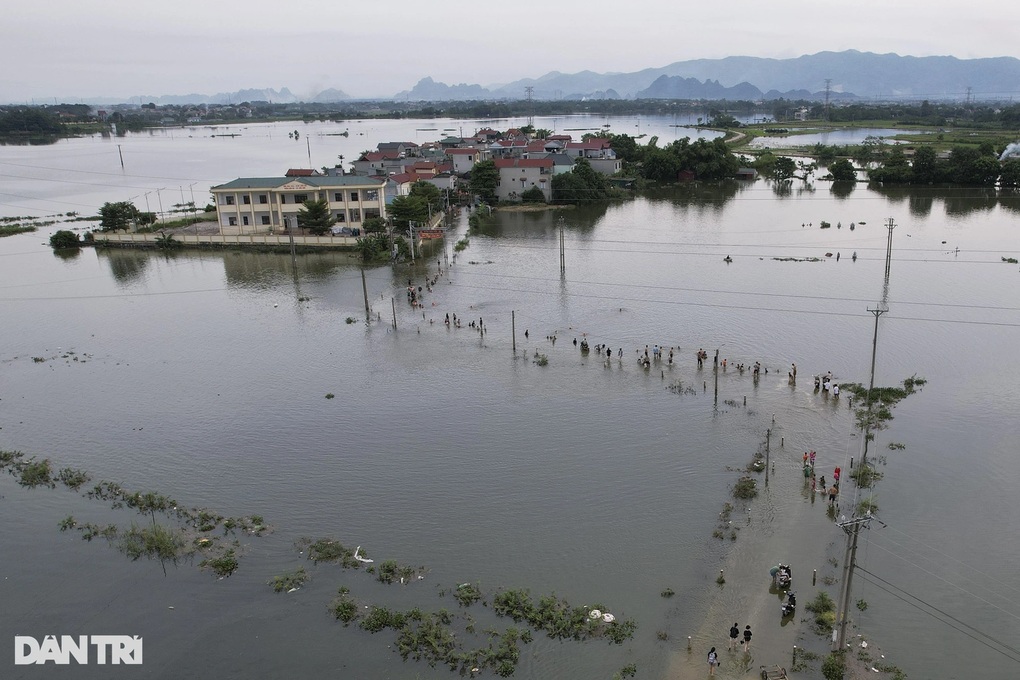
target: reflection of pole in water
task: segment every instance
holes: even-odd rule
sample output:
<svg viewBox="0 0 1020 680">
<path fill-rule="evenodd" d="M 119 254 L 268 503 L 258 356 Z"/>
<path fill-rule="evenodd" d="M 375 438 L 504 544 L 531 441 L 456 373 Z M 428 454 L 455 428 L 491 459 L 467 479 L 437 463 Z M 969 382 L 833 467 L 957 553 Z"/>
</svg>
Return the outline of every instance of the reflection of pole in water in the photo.
<svg viewBox="0 0 1020 680">
<path fill-rule="evenodd" d="M 888 234 L 886 258 L 885 264 L 884 281 L 883 303 L 887 302 L 889 281 L 890 277 L 891 262 L 892 244 L 893 230 L 895 226 L 893 218 L 889 217 L 887 222 Z"/>
</svg>

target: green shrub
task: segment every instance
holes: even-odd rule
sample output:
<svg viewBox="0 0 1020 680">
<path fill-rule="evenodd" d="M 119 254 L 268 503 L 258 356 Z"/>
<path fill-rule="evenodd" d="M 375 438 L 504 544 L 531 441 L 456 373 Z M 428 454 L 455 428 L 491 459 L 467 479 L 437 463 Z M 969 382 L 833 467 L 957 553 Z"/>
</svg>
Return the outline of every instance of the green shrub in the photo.
<svg viewBox="0 0 1020 680">
<path fill-rule="evenodd" d="M 49 245 L 54 249 L 81 248 L 81 242 L 78 236 L 73 231 L 67 230 L 58 230 L 49 238 Z"/>
</svg>

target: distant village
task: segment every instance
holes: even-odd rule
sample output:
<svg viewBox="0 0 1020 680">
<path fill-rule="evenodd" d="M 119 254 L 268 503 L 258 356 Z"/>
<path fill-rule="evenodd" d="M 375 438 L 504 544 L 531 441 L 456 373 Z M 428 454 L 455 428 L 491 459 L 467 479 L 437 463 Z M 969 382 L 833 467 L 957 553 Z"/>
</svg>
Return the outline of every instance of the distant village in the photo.
<svg viewBox="0 0 1020 680">
<path fill-rule="evenodd" d="M 298 212 L 306 201 L 326 200 L 335 224 L 332 231 L 339 235 L 357 235 L 364 221 L 374 218 L 386 219 L 388 206 L 398 197 L 407 196 L 416 182 L 426 182 L 451 195 L 458 192 L 477 163 L 492 160 L 498 173 L 495 195 L 502 202 L 519 202 L 525 192 L 539 190 L 546 202 L 552 201 L 552 178 L 558 174 L 571 172 L 577 160 L 584 157 L 596 172 L 609 177 L 620 171 L 623 165 L 606 137 L 590 137 L 585 140 L 574 140 L 570 134 L 548 134 L 541 138 L 516 128 L 502 132 L 485 127 L 469 137 L 447 137 L 431 143 L 397 142 L 380 142 L 376 150 L 363 153 L 346 173 L 341 166 L 322 170 L 293 168 L 280 177 L 240 178 L 212 188 L 221 233 L 273 232 L 295 226 Z"/>
</svg>

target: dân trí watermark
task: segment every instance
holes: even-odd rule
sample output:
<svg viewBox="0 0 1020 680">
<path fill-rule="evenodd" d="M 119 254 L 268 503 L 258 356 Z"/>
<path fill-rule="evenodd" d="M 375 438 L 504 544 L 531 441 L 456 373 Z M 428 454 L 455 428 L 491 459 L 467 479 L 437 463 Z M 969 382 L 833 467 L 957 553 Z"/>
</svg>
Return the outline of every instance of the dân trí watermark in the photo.
<svg viewBox="0 0 1020 680">
<path fill-rule="evenodd" d="M 141 636 L 118 635 L 81 635 L 77 636 L 65 635 L 46 635 L 41 642 L 32 636 L 15 635 L 15 665 L 43 665 L 51 662 L 57 665 L 69 665 L 73 662 L 80 665 L 95 664 L 102 665 L 109 664 L 116 665 L 120 664 L 139 665 L 143 662 L 143 640 Z"/>
</svg>

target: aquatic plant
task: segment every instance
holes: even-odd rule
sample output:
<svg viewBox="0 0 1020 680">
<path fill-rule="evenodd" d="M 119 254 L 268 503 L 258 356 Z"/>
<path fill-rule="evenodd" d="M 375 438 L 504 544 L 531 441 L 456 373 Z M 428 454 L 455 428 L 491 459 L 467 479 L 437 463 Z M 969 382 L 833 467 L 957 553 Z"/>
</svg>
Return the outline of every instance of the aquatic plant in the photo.
<svg viewBox="0 0 1020 680">
<path fill-rule="evenodd" d="M 37 460 L 34 457 L 23 462 L 19 463 L 19 468 L 18 472 L 20 476 L 18 482 L 22 486 L 33 488 L 40 486 L 55 488 L 56 485 L 52 477 L 52 467 L 49 459 Z"/>
<path fill-rule="evenodd" d="M 580 640 L 603 636 L 618 644 L 632 637 L 637 624 L 632 620 L 619 621 L 598 616 L 591 616 L 592 612 L 605 610 L 599 603 L 589 607 L 572 607 L 566 601 L 551 595 L 541 597 L 535 603 L 527 590 L 510 590 L 500 591 L 493 598 L 493 609 L 499 616 L 508 616 L 516 621 L 526 621 L 533 629 L 545 631 L 548 636 L 555 639 L 571 639 Z"/>
<path fill-rule="evenodd" d="M 547 366 L 549 362 L 547 355 L 541 354 L 536 353 L 535 360 L 534 358 L 534 363 L 539 366 Z"/>
<path fill-rule="evenodd" d="M 862 499 L 858 504 L 857 509 L 857 514 L 864 515 L 874 514 L 878 509 L 877 503 L 872 496 L 871 498 Z"/>
<path fill-rule="evenodd" d="M 454 248 L 455 252 L 461 252 L 466 249 L 469 245 L 469 238 L 462 238 L 455 244 Z"/>
<path fill-rule="evenodd" d="M 1001 258 L 1003 262 L 1012 264 L 1016 264 L 1020 263 L 1017 258 L 1009 257 L 1003 257 Z"/>
<path fill-rule="evenodd" d="M 217 576 L 224 577 L 229 576 L 240 567 L 234 549 L 230 548 L 223 554 L 217 557 L 206 559 L 199 563 L 200 568 L 210 568 Z"/>
<path fill-rule="evenodd" d="M 345 318 L 345 323 L 349 325 L 356 323 L 357 320 L 353 317 L 349 316 Z"/>
<path fill-rule="evenodd" d="M 119 546 L 120 550 L 134 561 L 144 557 L 175 563 L 186 554 L 186 543 L 182 532 L 157 524 L 142 527 L 132 524 L 131 529 L 123 535 Z"/>
<path fill-rule="evenodd" d="M 845 672 L 845 667 L 844 652 L 842 650 L 833 652 L 826 656 L 822 664 L 822 674 L 825 680 L 843 680 Z"/>
<path fill-rule="evenodd" d="M 336 598 L 333 599 L 329 605 L 328 609 L 336 619 L 344 623 L 345 627 L 355 620 L 359 615 L 357 604 L 348 597 L 348 592 L 345 587 L 341 587 Z"/>
<path fill-rule="evenodd" d="M 733 496 L 740 499 L 747 500 L 755 497 L 758 493 L 756 485 L 756 480 L 750 477 L 742 477 L 735 483 L 733 491 Z"/>
<path fill-rule="evenodd" d="M 334 399 L 335 397 L 334 393 L 327 393 L 325 396 L 326 399 Z"/>
<path fill-rule="evenodd" d="M 424 571 L 424 566 L 420 571 L 412 567 L 405 565 L 399 565 L 395 560 L 386 560 L 378 565 L 376 576 L 377 580 L 383 583 L 389 584 L 398 580 L 402 584 L 410 582 L 415 575 L 421 576 Z"/>
<path fill-rule="evenodd" d="M 461 607 L 467 607 L 482 599 L 482 594 L 480 588 L 475 584 L 467 583 L 463 583 L 454 588 L 453 592 L 453 596 Z"/>
<path fill-rule="evenodd" d="M 836 607 L 834 602 L 826 591 L 820 590 L 815 597 L 804 606 L 806 610 L 813 613 L 814 617 L 813 621 L 817 632 L 823 634 L 832 629 L 835 624 L 836 617 L 835 612 Z"/>
<path fill-rule="evenodd" d="M 669 598 L 675 596 L 675 591 L 671 588 L 668 587 L 661 591 L 660 596 L 664 598 Z"/>
<path fill-rule="evenodd" d="M 333 539 L 322 539 L 312 542 L 308 539 L 303 539 L 297 543 L 299 548 L 304 547 L 307 551 L 308 559 L 316 563 L 321 562 L 338 563 L 344 568 L 358 569 L 361 563 L 355 559 L 355 550 L 348 548 L 338 541 Z"/>
<path fill-rule="evenodd" d="M 613 675 L 613 680 L 622 680 L 623 678 L 634 677 L 637 671 L 637 664 L 632 663 L 622 668 Z"/>
<path fill-rule="evenodd" d="M 91 480 L 91 476 L 83 470 L 71 468 L 63 468 L 58 472 L 57 479 L 67 487 L 75 491 L 79 490 L 79 488 Z"/>
<path fill-rule="evenodd" d="M 275 576 L 267 583 L 272 586 L 273 590 L 278 593 L 292 590 L 300 587 L 310 578 L 304 567 L 300 567 L 296 570 Z"/>
</svg>

